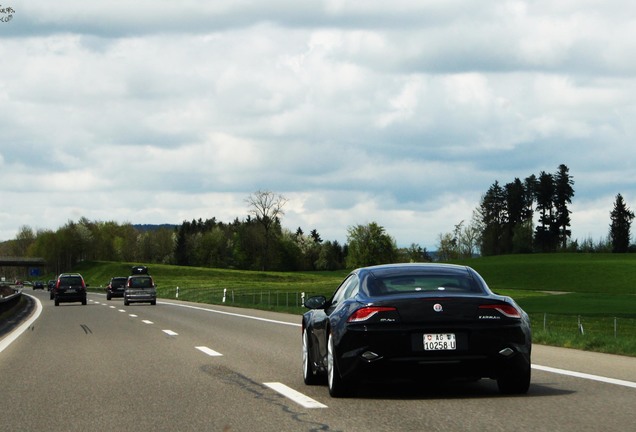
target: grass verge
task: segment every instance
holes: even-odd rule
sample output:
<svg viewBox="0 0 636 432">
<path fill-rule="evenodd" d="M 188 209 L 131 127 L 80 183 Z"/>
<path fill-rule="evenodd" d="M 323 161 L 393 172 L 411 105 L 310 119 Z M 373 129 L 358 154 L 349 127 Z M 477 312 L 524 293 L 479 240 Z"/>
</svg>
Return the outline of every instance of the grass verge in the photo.
<svg viewBox="0 0 636 432">
<path fill-rule="evenodd" d="M 636 263 L 636 254 L 623 255 L 550 254 L 546 255 L 523 255 L 481 258 L 460 262 L 474 268 L 481 273 L 494 291 L 514 298 L 532 318 L 534 342 L 543 344 L 625 355 L 636 356 Z M 348 271 L 283 273 L 200 268 L 150 264 L 150 271 L 158 285 L 159 297 L 213 304 L 218 304 L 276 311 L 300 315 L 304 312 L 303 299 L 316 294 L 330 295 L 346 275 Z M 112 276 L 125 276 L 136 263 L 84 262 L 73 270 L 82 273 L 93 290 L 104 292 L 104 287 Z"/>
</svg>

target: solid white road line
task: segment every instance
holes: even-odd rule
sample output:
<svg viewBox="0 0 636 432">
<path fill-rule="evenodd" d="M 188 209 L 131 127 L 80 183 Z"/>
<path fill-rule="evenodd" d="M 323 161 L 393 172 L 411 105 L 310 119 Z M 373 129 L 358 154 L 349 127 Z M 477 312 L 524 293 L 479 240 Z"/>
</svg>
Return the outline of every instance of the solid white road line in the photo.
<svg viewBox="0 0 636 432">
<path fill-rule="evenodd" d="M 165 333 L 170 336 L 176 336 L 179 334 L 171 330 L 165 329 L 166 330 L 161 330 Z"/>
<path fill-rule="evenodd" d="M 297 391 L 281 383 L 275 382 L 272 382 L 263 384 L 272 389 L 296 403 L 306 408 L 327 408 L 327 406 Z"/>
<path fill-rule="evenodd" d="M 160 304 L 168 305 L 186 308 L 204 311 L 207 312 L 225 315 L 266 322 L 297 327 L 301 327 L 301 323 L 293 323 L 277 320 L 270 319 L 235 313 L 228 312 L 207 308 L 188 305 L 166 302 L 161 301 Z"/>
<path fill-rule="evenodd" d="M 15 330 L 11 332 L 8 336 L 1 340 L 0 341 L 0 353 L 5 349 L 16 339 L 34 323 L 40 315 L 42 311 L 42 305 L 40 301 L 35 297 L 25 293 L 22 294 L 30 297 L 35 301 L 36 305 L 36 309 L 32 316 Z"/>
<path fill-rule="evenodd" d="M 586 379 L 597 381 L 605 383 L 623 386 L 627 387 L 636 388 L 636 382 L 622 380 L 600 376 L 589 374 L 572 371 L 561 369 L 538 365 L 533 364 L 532 367 L 534 369 L 569 376 Z"/>
<path fill-rule="evenodd" d="M 215 351 L 207 347 L 203 346 L 197 346 L 195 348 L 204 353 L 210 356 L 222 356 L 222 354 Z"/>
</svg>

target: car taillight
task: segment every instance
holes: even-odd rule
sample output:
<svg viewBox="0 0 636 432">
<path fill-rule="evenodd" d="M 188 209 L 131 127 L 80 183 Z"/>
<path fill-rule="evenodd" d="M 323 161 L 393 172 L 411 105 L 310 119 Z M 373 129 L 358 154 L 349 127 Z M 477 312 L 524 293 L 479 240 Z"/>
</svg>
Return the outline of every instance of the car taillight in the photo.
<svg viewBox="0 0 636 432">
<path fill-rule="evenodd" d="M 394 307 L 367 306 L 369 307 L 364 307 L 357 310 L 346 320 L 350 323 L 362 322 L 367 320 L 379 313 L 388 312 L 394 312 L 398 310 Z"/>
<path fill-rule="evenodd" d="M 494 304 L 490 305 L 480 305 L 478 309 L 492 309 L 496 310 L 505 316 L 511 318 L 521 318 L 520 312 L 514 307 L 510 305 L 504 304 Z"/>
</svg>

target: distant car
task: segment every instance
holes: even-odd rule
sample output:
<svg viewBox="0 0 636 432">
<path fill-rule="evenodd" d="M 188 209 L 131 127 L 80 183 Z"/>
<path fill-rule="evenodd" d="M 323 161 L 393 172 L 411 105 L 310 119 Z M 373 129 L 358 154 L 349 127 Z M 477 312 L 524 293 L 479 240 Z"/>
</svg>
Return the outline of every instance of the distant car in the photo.
<svg viewBox="0 0 636 432">
<path fill-rule="evenodd" d="M 128 306 L 130 303 L 147 302 L 152 305 L 156 305 L 156 288 L 152 276 L 145 274 L 136 274 L 128 277 L 127 280 L 124 293 L 124 305 Z"/>
<path fill-rule="evenodd" d="M 55 287 L 56 281 L 55 279 L 52 279 L 47 282 L 47 290 L 50 291 Z"/>
<path fill-rule="evenodd" d="M 528 316 L 511 298 L 494 294 L 480 275 L 470 267 L 442 264 L 396 264 L 360 268 L 349 274 L 330 298 L 316 296 L 306 299 L 305 306 L 310 309 L 302 317 L 302 367 L 305 384 L 317 384 L 325 377 L 332 397 L 346 396 L 362 381 L 404 379 L 425 384 L 447 378 L 496 379 L 500 392 L 507 394 L 522 394 L 528 392 L 531 376 L 531 330 Z"/>
<path fill-rule="evenodd" d="M 35 290 L 39 289 L 44 290 L 44 284 L 43 282 L 38 280 L 33 283 L 33 290 Z"/>
<path fill-rule="evenodd" d="M 116 297 L 123 297 L 128 277 L 124 276 L 122 277 L 113 277 L 109 282 L 106 288 L 107 294 L 107 300 L 111 300 L 111 298 Z"/>
<path fill-rule="evenodd" d="M 60 302 L 80 302 L 85 306 L 87 303 L 87 296 L 86 287 L 88 287 L 80 273 L 64 273 L 59 275 L 55 286 L 52 291 L 52 296 L 55 302 L 55 306 L 59 306 Z"/>
</svg>

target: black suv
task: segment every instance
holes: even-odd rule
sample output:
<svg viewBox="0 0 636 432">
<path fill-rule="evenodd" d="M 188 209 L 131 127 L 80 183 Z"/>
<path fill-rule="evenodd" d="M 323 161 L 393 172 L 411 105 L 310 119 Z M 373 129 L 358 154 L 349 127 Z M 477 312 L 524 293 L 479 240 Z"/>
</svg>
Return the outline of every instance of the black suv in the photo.
<svg viewBox="0 0 636 432">
<path fill-rule="evenodd" d="M 86 289 L 87 285 L 81 275 L 77 273 L 64 273 L 59 275 L 55 286 L 52 291 L 52 295 L 55 302 L 55 306 L 59 306 L 59 302 L 81 302 L 83 306 L 87 304 L 87 296 Z"/>
<path fill-rule="evenodd" d="M 106 288 L 107 292 L 107 300 L 111 300 L 111 298 L 116 297 L 124 297 L 124 292 L 128 277 L 112 277 Z"/>
</svg>

